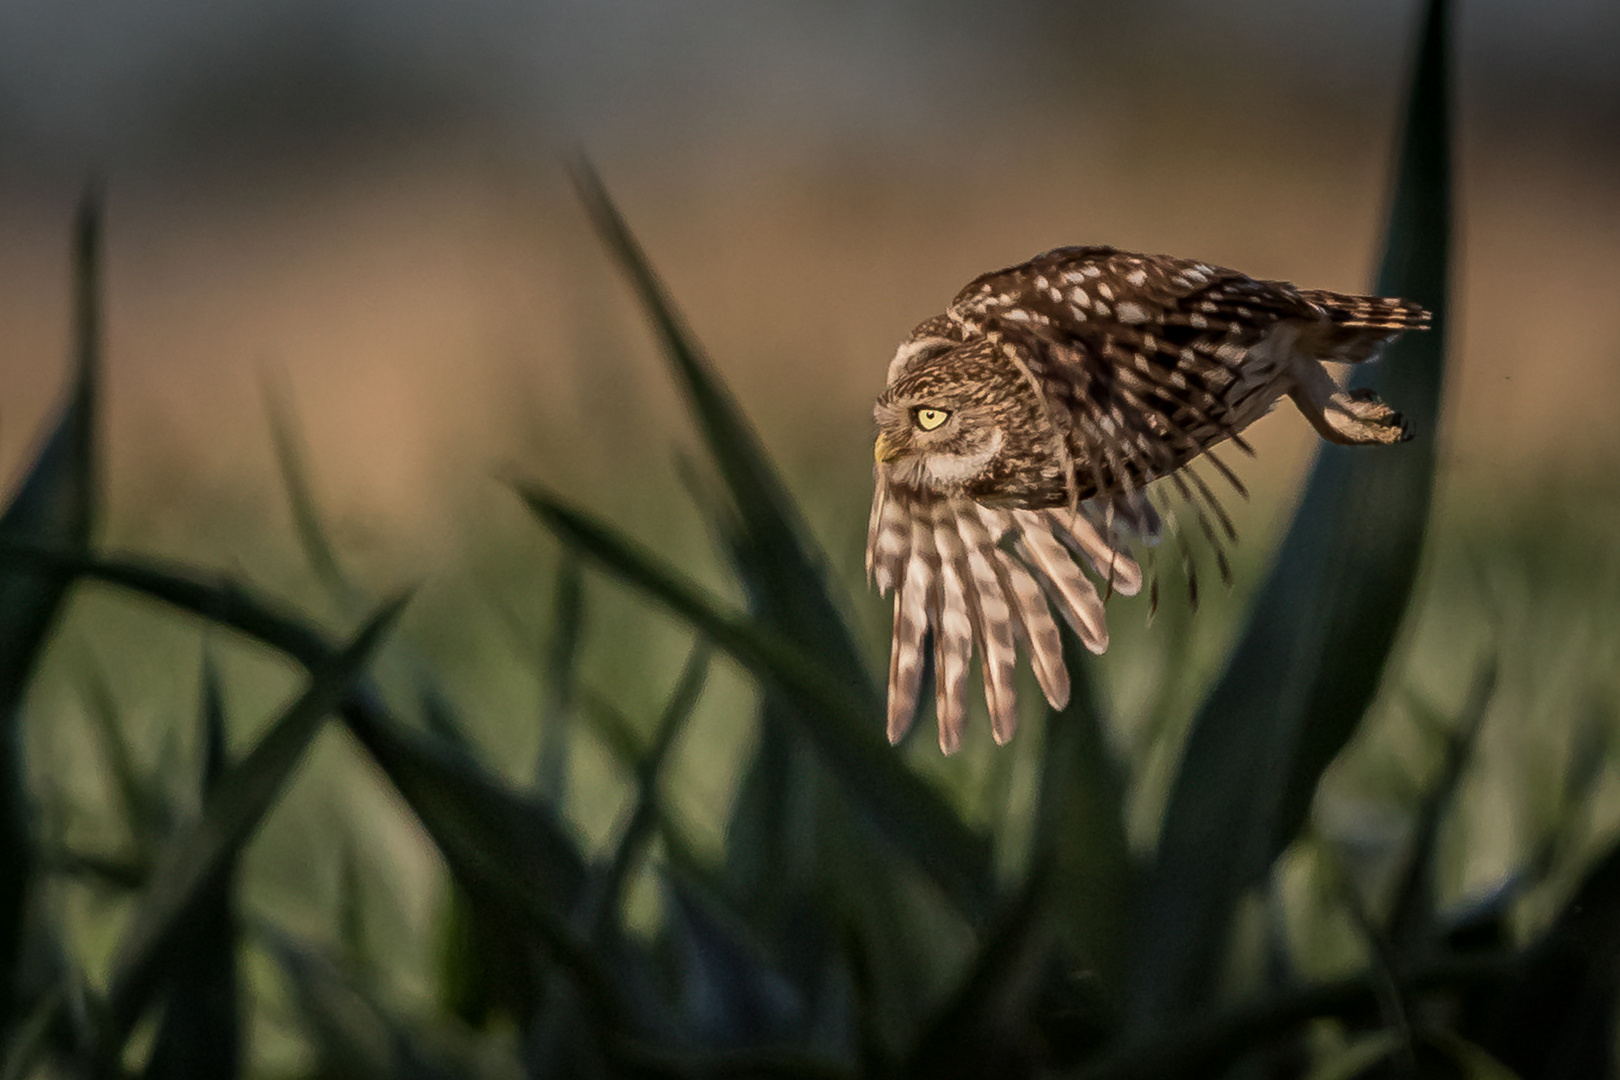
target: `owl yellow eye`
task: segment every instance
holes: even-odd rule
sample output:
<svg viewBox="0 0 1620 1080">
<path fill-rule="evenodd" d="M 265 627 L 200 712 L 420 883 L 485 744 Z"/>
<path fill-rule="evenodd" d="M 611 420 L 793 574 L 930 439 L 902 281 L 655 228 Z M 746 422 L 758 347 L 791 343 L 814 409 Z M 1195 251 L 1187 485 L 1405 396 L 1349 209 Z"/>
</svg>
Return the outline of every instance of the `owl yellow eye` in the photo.
<svg viewBox="0 0 1620 1080">
<path fill-rule="evenodd" d="M 941 426 L 950 417 L 950 411 L 929 407 L 920 407 L 914 410 L 914 420 L 917 426 L 924 431 L 932 431 Z"/>
</svg>

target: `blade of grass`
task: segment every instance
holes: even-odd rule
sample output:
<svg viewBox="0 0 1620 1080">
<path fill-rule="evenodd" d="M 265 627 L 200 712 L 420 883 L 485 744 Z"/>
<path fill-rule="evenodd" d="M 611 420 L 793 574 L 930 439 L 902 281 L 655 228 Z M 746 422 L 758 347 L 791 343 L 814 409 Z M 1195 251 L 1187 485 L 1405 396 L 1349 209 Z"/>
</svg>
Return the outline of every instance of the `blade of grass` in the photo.
<svg viewBox="0 0 1620 1080">
<path fill-rule="evenodd" d="M 1620 844 L 1615 844 L 1586 874 L 1549 929 L 1523 955 L 1515 971 L 1485 1008 L 1458 1032 L 1522 1076 L 1544 1078 L 1575 1078 L 1613 1075 L 1615 1062 L 1616 1010 L 1620 997 Z"/>
<path fill-rule="evenodd" d="M 421 1025 L 390 1016 L 379 1004 L 329 962 L 282 934 L 266 931 L 270 952 L 286 977 L 322 1068 L 318 1075 L 369 1080 L 455 1080 L 479 1073 L 449 1068 L 423 1043 Z M 193 1076 L 232 1074 L 197 1073 Z"/>
<path fill-rule="evenodd" d="M 185 1080 L 194 1076 L 235 1077 L 241 1070 L 241 1012 L 237 963 L 238 925 L 232 895 L 238 857 L 232 852 L 189 905 L 185 933 L 177 939 L 165 957 L 161 980 L 167 989 L 163 1015 L 144 1074 L 146 1080 Z M 223 701 L 212 653 L 205 651 L 202 670 L 200 786 L 204 803 L 219 792 L 229 770 Z"/>
<path fill-rule="evenodd" d="M 983 890 L 990 878 L 988 841 L 961 822 L 941 796 L 901 763 L 881 736 L 878 710 L 795 647 L 768 633 L 742 614 L 724 609 L 720 602 L 618 533 L 536 488 L 519 489 L 534 513 L 566 543 L 656 599 L 704 633 L 715 644 L 756 675 L 782 686 L 799 706 L 786 712 L 864 811 L 876 828 L 965 911 L 982 911 L 986 900 Z"/>
<path fill-rule="evenodd" d="M 318 508 L 294 411 L 284 386 L 266 378 L 264 388 L 273 446 L 287 496 L 296 535 L 308 561 L 318 580 L 347 610 L 364 603 L 361 593 L 345 572 L 329 539 Z"/>
<path fill-rule="evenodd" d="M 87 548 L 99 509 L 99 476 L 96 460 L 97 399 L 102 343 L 100 311 L 101 208 L 98 194 L 88 191 L 79 205 L 74 230 L 73 258 L 75 378 L 66 404 L 0 519 L 0 540 L 72 548 Z M 22 756 L 20 702 L 65 596 L 69 580 L 36 567 L 20 567 L 0 558 L 0 864 L 8 868 L 0 878 L 0 1029 L 10 1016 L 24 929 L 25 903 L 35 864 L 31 827 L 25 790 L 26 768 Z"/>
<path fill-rule="evenodd" d="M 1375 693 L 1412 591 L 1430 504 L 1445 350 L 1450 218 L 1448 21 L 1446 0 L 1431 0 L 1418 52 L 1378 292 L 1417 300 L 1434 312 L 1434 329 L 1399 342 L 1382 364 L 1356 372 L 1353 387 L 1375 376 L 1388 399 L 1398 403 L 1418 433 L 1412 442 L 1386 450 L 1325 446 L 1232 659 L 1195 717 L 1172 790 L 1140 916 L 1129 1016 L 1134 1030 L 1175 1023 L 1207 1002 L 1228 944 L 1232 913 L 1242 893 L 1262 877 L 1305 819 L 1320 773 L 1349 737 Z"/>
<path fill-rule="evenodd" d="M 1051 896 L 1061 930 L 1100 981 L 1108 996 L 1117 1002 L 1123 990 L 1130 915 L 1137 890 L 1137 870 L 1128 846 L 1124 817 L 1126 783 L 1104 735 L 1090 681 L 1090 667 L 1083 649 L 1064 627 L 1065 658 L 1072 685 L 1069 702 L 1062 711 L 1048 711 L 1035 825 L 1035 864 L 1052 878 Z"/>
<path fill-rule="evenodd" d="M 874 686 L 830 591 L 828 573 L 797 508 L 746 417 L 675 310 L 666 291 L 596 172 L 583 161 L 574 170 L 574 182 L 594 226 L 630 281 L 645 311 L 653 322 L 715 464 L 730 493 L 750 543 L 763 554 L 772 570 L 766 599 L 792 618 L 783 622 L 798 629 L 794 638 L 828 663 L 828 670 L 844 674 L 852 687 L 877 700 Z"/>
<path fill-rule="evenodd" d="M 1049 898 L 1046 891 L 1054 884 L 1037 868 L 992 923 L 954 990 L 924 1023 L 900 1074 L 920 1078 L 954 1075 L 989 1075 L 1006 1068 L 1017 1052 L 1008 1042 L 1007 1025 L 1025 1014 L 1036 989 L 1040 946 L 1050 941 L 1048 924 L 1041 913 Z"/>
<path fill-rule="evenodd" d="M 170 829 L 169 808 L 161 795 L 137 768 L 120 720 L 118 707 L 106 678 L 105 671 L 92 657 L 82 679 L 82 696 L 117 798 L 121 820 L 127 823 L 135 845 L 135 860 L 142 861 L 149 857 L 151 844 Z"/>
<path fill-rule="evenodd" d="M 1395 876 L 1396 884 L 1383 935 L 1396 955 L 1410 955 L 1435 944 L 1440 932 L 1434 893 L 1435 858 L 1443 817 L 1453 801 L 1466 771 L 1496 687 L 1499 663 L 1494 657 L 1480 666 L 1457 719 L 1442 731 L 1445 741 L 1444 757 L 1440 775 L 1417 809 L 1412 836 Z"/>
<path fill-rule="evenodd" d="M 338 715 L 405 799 L 443 855 L 458 884 L 470 892 L 492 897 L 502 910 L 516 914 L 522 930 L 537 937 L 565 969 L 606 1030 L 624 1030 L 631 1020 L 607 972 L 557 912 L 573 909 L 576 874 L 554 872 L 583 859 L 543 809 L 513 794 L 463 752 L 397 724 L 367 681 L 358 677 L 339 703 Z M 318 630 L 230 579 L 207 581 L 149 562 L 107 559 L 0 541 L 0 558 L 14 558 L 133 590 L 242 633 L 281 651 L 313 671 L 323 670 L 333 663 L 334 650 Z"/>
<path fill-rule="evenodd" d="M 114 955 L 108 993 L 108 1027 L 103 1039 L 104 1060 L 113 1060 L 130 1029 L 146 1005 L 152 985 L 189 933 L 199 903 L 220 881 L 282 791 L 324 719 L 331 712 L 399 614 L 408 598 L 403 596 L 384 604 L 341 651 L 313 675 L 307 688 L 242 761 L 219 778 L 197 819 L 168 844 Z"/>
<path fill-rule="evenodd" d="M 1353 1023 L 1365 1023 L 1377 1018 L 1381 991 L 1379 976 L 1365 973 L 1344 979 L 1285 991 L 1267 999 L 1189 1022 L 1170 1032 L 1117 1046 L 1103 1058 L 1069 1073 L 1080 1080 L 1200 1080 L 1227 1075 L 1227 1070 L 1246 1055 L 1290 1036 L 1311 1020 L 1331 1017 Z M 1516 957 L 1513 953 L 1501 952 L 1464 957 L 1447 957 L 1399 975 L 1399 992 L 1414 999 L 1435 995 L 1450 996 L 1498 986 L 1512 970 Z"/>
<path fill-rule="evenodd" d="M 651 743 L 635 764 L 637 794 L 631 813 L 623 828 L 593 903 L 587 905 L 583 923 L 588 927 L 591 940 L 600 942 L 619 911 L 625 885 L 661 817 L 658 787 L 675 742 L 693 711 L 706 684 L 710 663 L 710 654 L 706 646 L 698 645 L 689 655 L 676 686 L 662 712 Z"/>
<path fill-rule="evenodd" d="M 573 723 L 578 659 L 584 620 L 583 576 L 576 558 L 566 553 L 558 566 L 550 641 L 546 647 L 544 696 L 540 718 L 540 747 L 537 757 L 536 775 L 538 791 L 554 805 L 562 805 L 566 798 L 568 772 L 574 727 Z"/>
</svg>

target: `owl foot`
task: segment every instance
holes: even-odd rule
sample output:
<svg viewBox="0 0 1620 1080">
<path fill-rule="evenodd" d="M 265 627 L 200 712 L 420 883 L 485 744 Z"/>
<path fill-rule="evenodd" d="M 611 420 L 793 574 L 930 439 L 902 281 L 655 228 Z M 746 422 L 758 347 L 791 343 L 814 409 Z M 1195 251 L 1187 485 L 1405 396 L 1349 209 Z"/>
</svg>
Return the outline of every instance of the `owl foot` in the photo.
<svg viewBox="0 0 1620 1080">
<path fill-rule="evenodd" d="M 1339 387 L 1318 362 L 1295 365 L 1296 383 L 1289 395 L 1325 440 L 1345 445 L 1392 444 L 1409 440 L 1413 436 L 1404 417 L 1369 389 L 1346 390 Z"/>
</svg>

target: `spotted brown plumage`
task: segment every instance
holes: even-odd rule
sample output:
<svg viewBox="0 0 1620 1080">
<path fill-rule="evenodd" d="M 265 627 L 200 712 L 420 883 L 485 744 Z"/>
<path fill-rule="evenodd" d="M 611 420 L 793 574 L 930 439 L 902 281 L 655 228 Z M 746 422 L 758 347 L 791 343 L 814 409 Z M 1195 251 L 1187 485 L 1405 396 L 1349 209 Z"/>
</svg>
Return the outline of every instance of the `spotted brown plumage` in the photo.
<svg viewBox="0 0 1620 1080">
<path fill-rule="evenodd" d="M 1178 500 L 1210 543 L 1223 576 L 1228 574 L 1223 544 L 1236 536 L 1210 484 L 1188 465 L 1203 457 L 1241 493 L 1242 485 L 1210 449 L 1227 440 L 1247 450 L 1241 432 L 1287 395 L 1325 439 L 1348 444 L 1389 444 L 1409 437 L 1402 417 L 1374 395 L 1341 390 L 1322 363 L 1370 361 L 1402 331 L 1426 327 L 1428 312 L 1407 301 L 1306 290 L 1190 260 L 1128 253 L 1105 247 L 1068 247 L 977 278 L 958 293 L 944 313 L 921 322 L 897 351 L 877 405 L 876 479 L 866 565 L 881 594 L 895 591 L 888 706 L 888 736 L 897 740 L 910 726 L 920 694 L 927 641 L 932 633 L 939 738 L 947 754 L 960 744 L 971 655 L 979 652 L 992 731 L 999 743 L 1011 737 L 1018 717 L 1012 677 L 1018 648 L 1027 652 L 1042 693 L 1055 708 L 1067 703 L 1069 685 L 1053 608 L 1093 653 L 1109 644 L 1103 603 L 1108 593 L 1136 594 L 1144 573 L 1127 549 L 1127 535 L 1156 540 L 1163 520 L 1152 498 Z"/>
</svg>

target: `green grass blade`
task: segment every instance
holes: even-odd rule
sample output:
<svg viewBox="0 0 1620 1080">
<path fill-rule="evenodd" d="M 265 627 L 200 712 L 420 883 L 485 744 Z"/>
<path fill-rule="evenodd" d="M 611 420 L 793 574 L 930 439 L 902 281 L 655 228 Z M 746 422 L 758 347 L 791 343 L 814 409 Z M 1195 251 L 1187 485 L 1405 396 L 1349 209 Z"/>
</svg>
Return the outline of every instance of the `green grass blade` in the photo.
<svg viewBox="0 0 1620 1080">
<path fill-rule="evenodd" d="M 727 1048 L 753 1047 L 802 1041 L 808 1008 L 803 991 L 783 972 L 764 944 L 752 935 L 740 915 L 697 883 L 674 871 L 666 875 L 666 937 L 676 958 L 673 968 L 679 975 L 678 998 L 685 1007 L 680 1022 L 683 1030 L 702 1044 Z"/>
<path fill-rule="evenodd" d="M 165 958 L 161 981 L 166 988 L 163 1016 L 144 1075 L 147 1080 L 180 1080 L 201 1076 L 234 1077 L 240 1074 L 242 1052 L 240 991 L 237 964 L 238 923 L 232 897 L 236 858 L 226 858 L 225 869 L 210 880 L 190 905 L 185 932 Z M 200 787 L 204 802 L 218 791 L 229 770 L 224 708 L 218 674 L 210 651 L 203 658 L 200 718 Z"/>
<path fill-rule="evenodd" d="M 1378 292 L 1415 299 L 1435 312 L 1434 329 L 1402 340 L 1379 366 L 1357 372 L 1355 383 L 1370 378 L 1412 421 L 1417 438 L 1396 448 L 1323 447 L 1297 512 L 1228 667 L 1196 715 L 1173 786 L 1141 915 L 1130 1017 L 1137 1029 L 1172 1022 L 1208 1002 L 1215 974 L 1224 957 L 1231 915 L 1242 892 L 1260 880 L 1307 814 L 1320 772 L 1348 739 L 1375 693 L 1412 589 L 1429 511 L 1445 350 L 1450 217 L 1448 26 L 1446 0 L 1433 0 L 1417 57 Z"/>
<path fill-rule="evenodd" d="M 267 933 L 270 951 L 287 980 L 295 1004 L 312 1041 L 321 1070 L 315 1075 L 363 1080 L 458 1080 L 479 1075 L 477 1071 L 452 1067 L 424 1037 L 423 1025 L 393 1016 L 356 983 L 323 958 L 282 935 Z M 196 1073 L 192 1076 L 224 1076 L 229 1074 Z"/>
<path fill-rule="evenodd" d="M 402 597 L 385 604 L 341 651 L 313 675 L 304 693 L 281 715 L 248 755 L 219 779 L 204 804 L 200 816 L 168 845 L 115 953 L 108 993 L 109 1026 L 103 1048 L 113 1055 L 148 1001 L 152 985 L 189 934 L 198 903 L 224 876 L 279 796 L 320 726 L 396 619 L 407 599 Z"/>
<path fill-rule="evenodd" d="M 574 724 L 578 660 L 584 624 L 583 576 L 577 559 L 565 553 L 557 571 L 551 635 L 546 647 L 544 696 L 540 718 L 540 742 L 536 772 L 538 791 L 554 805 L 562 805 L 566 799 Z"/>
<path fill-rule="evenodd" d="M 273 446 L 287 496 L 296 535 L 313 572 L 330 594 L 346 606 L 361 604 L 360 592 L 343 569 L 320 515 L 294 411 L 287 394 L 282 388 L 267 381 L 265 391 Z"/>
<path fill-rule="evenodd" d="M 147 1080 L 180 1080 L 201 1076 L 234 1077 L 240 1073 L 242 1053 L 240 989 L 237 962 L 238 922 L 232 898 L 235 857 L 226 860 L 226 869 L 200 891 L 189 912 L 185 933 L 165 959 L 161 979 L 167 990 L 162 1019 L 144 1075 Z M 203 801 L 218 790 L 229 769 L 224 707 L 217 669 L 210 652 L 204 652 L 201 692 L 200 785 Z"/>
<path fill-rule="evenodd" d="M 759 599 L 778 614 L 794 640 L 810 648 L 855 688 L 876 700 L 876 691 L 831 592 L 824 560 L 814 544 L 798 510 L 741 409 L 679 317 L 667 293 L 597 174 L 583 162 L 575 171 L 576 186 L 598 232 L 631 281 L 640 302 L 652 320 L 716 466 L 727 487 L 751 546 L 763 556 L 759 563 L 769 573 Z"/>
<path fill-rule="evenodd" d="M 520 489 L 533 512 L 568 545 L 598 562 L 623 581 L 641 589 L 703 632 L 712 642 L 755 675 L 778 685 L 792 697 L 796 707 L 786 712 L 879 832 L 966 911 L 983 910 L 985 883 L 990 880 L 988 841 L 965 826 L 938 793 L 906 768 L 883 739 L 878 708 L 794 646 L 771 634 L 741 613 L 727 610 L 713 596 L 616 532 L 539 489 Z"/>
<path fill-rule="evenodd" d="M 465 754 L 395 723 L 368 682 L 359 678 L 341 699 L 339 715 L 418 814 L 462 886 L 496 897 L 500 911 L 522 913 L 523 929 L 536 935 L 568 970 L 596 1013 L 620 1024 L 626 1017 L 609 977 L 555 912 L 570 909 L 577 886 L 568 885 L 572 875 L 553 872 L 570 864 L 571 844 L 534 805 L 513 795 Z M 0 558 L 15 558 L 62 573 L 86 576 L 143 594 L 232 629 L 282 651 L 315 672 L 335 665 L 334 651 L 319 631 L 235 582 L 204 580 L 148 562 L 100 559 L 82 554 L 0 542 Z M 480 847 L 492 837 L 509 841 L 504 860 L 486 855 Z"/>
<path fill-rule="evenodd" d="M 135 856 L 138 861 L 149 856 L 151 844 L 169 829 L 169 809 L 160 792 L 136 767 L 114 697 L 103 669 L 92 660 L 82 678 L 82 696 L 115 794 L 121 820 L 127 824 L 136 846 Z"/>
<path fill-rule="evenodd" d="M 572 907 L 575 874 L 556 871 L 579 861 L 578 852 L 542 810 L 508 791 L 468 756 L 443 743 L 404 728 L 394 721 L 366 679 L 357 679 L 341 700 L 338 714 L 417 813 L 462 885 L 497 897 L 503 911 L 522 911 L 526 924 L 569 969 L 596 1010 L 622 1020 L 623 1012 L 601 967 L 555 913 Z M 149 562 L 111 560 L 0 542 L 0 557 L 24 560 L 64 573 L 87 576 L 150 596 L 279 649 L 313 671 L 324 670 L 334 664 L 334 651 L 319 631 L 235 582 L 202 580 Z M 504 859 L 487 856 L 480 847 L 505 838 Z"/>
<path fill-rule="evenodd" d="M 1620 952 L 1620 844 L 1614 844 L 1586 874 L 1548 931 L 1524 953 L 1513 974 L 1489 1004 L 1463 1024 L 1459 1033 L 1481 1047 L 1506 1066 L 1527 1077 L 1566 1078 L 1613 1076 L 1615 1067 L 1615 1017 L 1620 998 L 1620 970 L 1614 959 Z"/>
<path fill-rule="evenodd" d="M 1130 915 L 1138 886 L 1137 873 L 1125 831 L 1126 780 L 1107 743 L 1089 681 L 1090 667 L 1083 648 L 1065 626 L 1064 635 L 1065 660 L 1073 682 L 1069 702 L 1062 711 L 1048 711 L 1036 816 L 1035 863 L 1051 880 L 1050 894 L 1059 926 L 1089 970 L 1094 971 L 1105 993 L 1116 1001 L 1123 992 Z"/>
<path fill-rule="evenodd" d="M 1395 955 L 1411 955 L 1434 945 L 1440 930 L 1435 894 L 1435 860 L 1444 815 L 1452 806 L 1471 759 L 1497 684 L 1499 663 L 1494 657 L 1479 669 L 1458 717 L 1449 726 L 1438 729 L 1445 742 L 1441 772 L 1415 812 L 1411 838 L 1394 875 L 1395 885 L 1383 933 Z"/>
<path fill-rule="evenodd" d="M 73 271 L 76 375 L 66 404 L 0 519 L 0 541 L 77 548 L 88 547 L 98 509 L 100 480 L 96 463 L 97 396 L 102 342 L 100 319 L 101 208 L 98 196 L 89 192 L 79 206 L 75 227 Z M 0 558 L 0 865 L 8 869 L 0 878 L 0 1028 L 11 1010 L 11 992 L 22 941 L 25 903 L 34 864 L 18 706 L 68 587 L 67 579 Z"/>
<path fill-rule="evenodd" d="M 925 1022 L 900 1074 L 912 1078 L 996 1074 L 1025 1049 L 1015 1045 L 1009 1030 L 1009 1018 L 1027 1016 L 1037 984 L 1040 963 L 1050 942 L 1050 927 L 1042 914 L 1052 882 L 1040 870 L 1035 871 L 982 935 L 983 940 L 954 990 Z"/>
<path fill-rule="evenodd" d="M 705 644 L 692 649 L 675 688 L 659 718 L 651 744 L 635 763 L 637 792 L 632 811 L 621 832 L 591 907 L 581 922 L 590 927 L 591 940 L 601 941 L 617 916 L 629 876 L 644 851 L 662 816 L 659 785 L 676 741 L 696 706 L 707 681 L 711 657 Z"/>
</svg>

